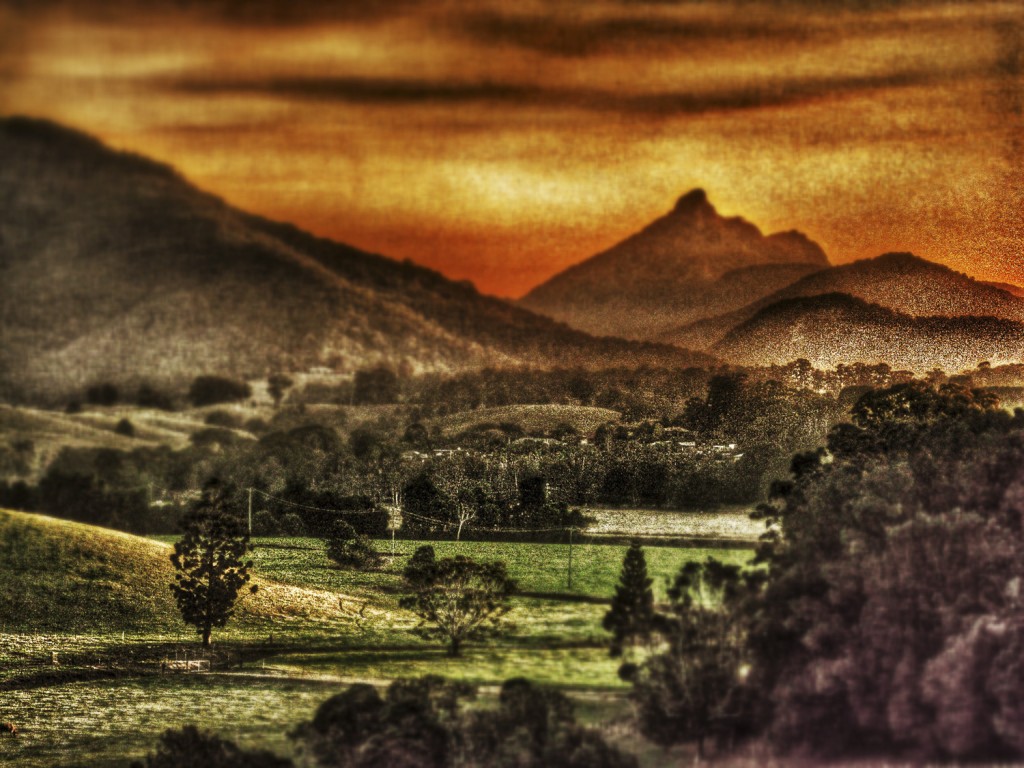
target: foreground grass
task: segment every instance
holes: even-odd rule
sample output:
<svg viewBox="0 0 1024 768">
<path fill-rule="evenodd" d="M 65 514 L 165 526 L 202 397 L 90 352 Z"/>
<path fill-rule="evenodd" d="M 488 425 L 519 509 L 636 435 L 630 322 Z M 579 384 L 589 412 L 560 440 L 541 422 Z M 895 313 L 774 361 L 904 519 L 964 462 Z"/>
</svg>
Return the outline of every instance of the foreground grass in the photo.
<svg viewBox="0 0 1024 768">
<path fill-rule="evenodd" d="M 574 545 L 572 587 L 567 586 L 569 545 L 489 542 L 433 542 L 438 557 L 465 554 L 479 560 L 504 560 L 520 587 L 505 633 L 494 641 L 469 645 L 462 659 L 449 659 L 441 643 L 415 634 L 416 617 L 398 608 L 402 568 L 420 542 L 397 541 L 393 558 L 390 541 L 376 542 L 389 556 L 383 569 L 367 573 L 334 569 L 317 539 L 256 539 L 254 557 L 260 592 L 245 601 L 227 629 L 214 635 L 218 647 L 235 654 L 240 666 L 205 676 L 158 675 L 159 657 L 197 649 L 198 639 L 179 619 L 170 592 L 170 544 L 33 515 L 0 511 L 0 607 L 7 622 L 0 641 L 0 718 L 17 722 L 24 735 L 17 740 L 0 741 L 0 764 L 122 766 L 150 750 L 163 729 L 197 722 L 245 745 L 292 755 L 294 747 L 284 735 L 299 722 L 309 718 L 319 703 L 355 680 L 385 685 L 394 678 L 434 674 L 478 684 L 490 696 L 505 679 L 521 676 L 566 690 L 583 702 L 584 719 L 602 723 L 629 715 L 625 686 L 617 675 L 618 660 L 610 659 L 600 621 L 619 574 L 624 546 Z M 657 597 L 663 600 L 666 582 L 684 562 L 713 555 L 729 562 L 745 562 L 750 551 L 649 548 L 646 553 Z M 119 669 L 120 679 L 97 679 L 93 673 Z M 654 750 L 650 765 L 662 764 L 666 756 Z M 67 680 L 53 679 L 54 670 L 71 673 Z M 50 665 L 51 652 L 59 652 L 60 667 Z"/>
</svg>

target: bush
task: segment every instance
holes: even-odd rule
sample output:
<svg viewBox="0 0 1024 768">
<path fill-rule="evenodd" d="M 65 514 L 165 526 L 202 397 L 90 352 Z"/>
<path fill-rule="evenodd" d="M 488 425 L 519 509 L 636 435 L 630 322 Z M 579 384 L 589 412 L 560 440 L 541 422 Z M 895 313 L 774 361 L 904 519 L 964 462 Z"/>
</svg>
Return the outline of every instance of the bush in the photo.
<svg viewBox="0 0 1024 768">
<path fill-rule="evenodd" d="M 139 761 L 132 764 L 132 768 L 292 768 L 294 764 L 291 760 L 279 757 L 268 751 L 260 750 L 251 751 L 242 749 L 233 743 L 208 732 L 202 732 L 190 725 L 178 730 L 168 729 L 161 737 L 156 753 L 148 756 L 144 762 Z"/>
<path fill-rule="evenodd" d="M 251 397 L 252 393 L 250 386 L 246 383 L 216 376 L 199 376 L 193 381 L 188 394 L 189 401 L 196 407 L 239 401 Z"/>
<path fill-rule="evenodd" d="M 152 408 L 167 411 L 174 411 L 174 405 L 173 401 L 169 395 L 158 391 L 149 385 L 141 385 L 136 395 L 136 404 L 141 407 L 146 408 Z"/>
<path fill-rule="evenodd" d="M 119 398 L 119 393 L 117 387 L 110 383 L 103 383 L 90 386 L 86 392 L 86 400 L 89 404 L 104 406 L 110 406 L 116 404 Z"/>
<path fill-rule="evenodd" d="M 342 520 L 335 520 L 325 541 L 328 557 L 341 567 L 348 569 L 366 570 L 378 567 L 383 563 L 383 556 L 374 550 L 369 538 L 356 532 L 350 524 Z"/>
<path fill-rule="evenodd" d="M 134 437 L 136 433 L 135 427 L 130 420 L 126 418 L 122 418 L 115 426 L 114 431 L 117 434 L 128 437 Z"/>
<path fill-rule="evenodd" d="M 280 532 L 280 527 L 277 519 L 272 512 L 265 510 L 260 510 L 253 514 L 253 534 L 259 536 L 277 536 Z"/>
<path fill-rule="evenodd" d="M 416 549 L 403 571 L 403 577 L 407 586 L 415 589 L 428 583 L 437 561 L 434 548 L 430 545 L 422 545 Z"/>
<path fill-rule="evenodd" d="M 285 536 L 294 537 L 304 536 L 306 532 L 305 525 L 301 516 L 296 513 L 289 513 L 281 517 L 279 524 L 281 534 Z"/>
</svg>

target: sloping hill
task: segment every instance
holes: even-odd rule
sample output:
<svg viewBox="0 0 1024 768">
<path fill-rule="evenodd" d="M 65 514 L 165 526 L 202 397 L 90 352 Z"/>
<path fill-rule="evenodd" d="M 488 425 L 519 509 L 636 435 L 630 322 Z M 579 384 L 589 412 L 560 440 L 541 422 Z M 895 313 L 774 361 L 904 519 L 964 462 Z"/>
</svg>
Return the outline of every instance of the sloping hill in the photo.
<svg viewBox="0 0 1024 768">
<path fill-rule="evenodd" d="M 184 629 L 169 586 L 173 577 L 169 545 L 124 533 L 38 515 L 0 509 L 0 612 L 7 630 L 40 633 L 136 631 L 151 632 L 178 632 Z M 339 594 L 282 584 L 257 578 L 258 594 L 244 597 L 230 626 L 237 630 L 265 627 L 270 620 L 339 623 L 349 619 L 339 607 Z M 350 605 L 361 604 L 360 600 L 345 598 Z"/>
<path fill-rule="evenodd" d="M 0 125 L 0 397 L 59 396 L 100 380 L 126 385 L 144 381 L 177 386 L 204 372 L 256 379 L 275 371 L 300 371 L 325 366 L 342 373 L 382 362 L 418 371 L 501 364 L 598 365 L 648 361 L 685 364 L 707 361 L 672 349 L 595 339 L 411 264 L 373 255 L 244 213 L 191 186 L 170 168 L 134 155 L 112 151 L 88 136 L 37 119 L 7 118 Z"/>
<path fill-rule="evenodd" d="M 757 227 L 741 218 L 720 217 L 703 190 L 693 190 L 679 199 L 672 211 L 612 248 L 562 272 L 523 297 L 521 305 L 590 332 L 649 339 L 670 327 L 743 306 L 829 264 L 820 247 L 796 231 L 764 236 Z"/>
<path fill-rule="evenodd" d="M 916 317 L 941 316 L 989 316 L 1024 322 L 1024 300 L 1003 288 L 979 281 L 949 268 L 907 253 L 887 253 L 875 258 L 834 267 L 811 274 L 740 309 L 684 325 L 661 335 L 658 340 L 699 349 L 709 349 L 731 329 L 751 318 L 761 310 L 782 300 L 835 293 L 847 294 L 900 313 Z"/>
<path fill-rule="evenodd" d="M 843 294 L 833 294 L 785 299 L 764 308 L 729 332 L 713 349 L 725 358 L 737 364 L 756 365 L 784 364 L 798 358 L 807 358 L 815 367 L 830 368 L 840 363 L 866 362 L 886 362 L 894 368 L 922 373 L 937 367 L 949 372 L 956 372 L 973 367 L 985 359 L 995 365 L 1024 361 L 1024 323 L 993 317 L 913 317 Z"/>
</svg>

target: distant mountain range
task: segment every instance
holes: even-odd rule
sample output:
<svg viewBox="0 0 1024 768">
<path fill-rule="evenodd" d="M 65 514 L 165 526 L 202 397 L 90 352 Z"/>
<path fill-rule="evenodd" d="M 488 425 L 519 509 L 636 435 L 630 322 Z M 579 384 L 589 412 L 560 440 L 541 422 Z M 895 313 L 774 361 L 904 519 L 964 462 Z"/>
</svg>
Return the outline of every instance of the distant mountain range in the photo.
<svg viewBox="0 0 1024 768">
<path fill-rule="evenodd" d="M 731 330 L 712 349 L 733 363 L 751 365 L 782 364 L 803 357 L 819 368 L 832 368 L 838 363 L 863 362 L 886 362 L 896 369 L 922 372 L 937 368 L 953 372 L 974 368 L 981 360 L 997 365 L 1024 360 L 1024 326 L 1021 322 L 988 316 L 914 317 L 841 293 L 783 299 L 771 304 Z"/>
<path fill-rule="evenodd" d="M 531 291 L 520 301 L 520 305 L 589 332 L 642 339 L 654 339 L 681 325 L 742 307 L 788 285 L 799 278 L 830 266 L 827 257 L 817 244 L 795 231 L 764 236 L 757 227 L 741 218 L 722 218 L 710 203 L 704 191 L 697 188 L 680 198 L 672 211 L 612 248 L 568 269 Z"/>
<path fill-rule="evenodd" d="M 638 364 L 707 365 L 714 360 L 673 347 L 596 338 L 447 279 L 428 269 L 374 255 L 242 212 L 191 186 L 169 167 L 135 155 L 113 151 L 88 136 L 45 121 L 7 117 L 0 122 L 0 394 L 10 398 L 61 396 L 100 381 L 181 385 L 200 373 L 256 378 L 275 371 L 299 371 L 325 366 L 342 374 L 380 362 L 417 372 L 489 365 L 589 366 Z"/>
<path fill-rule="evenodd" d="M 616 246 L 556 276 L 513 305 L 421 267 L 364 252 L 240 211 L 186 183 L 171 167 L 105 147 L 93 138 L 45 121 L 11 117 L 0 121 L 0 399 L 60 399 L 95 383 L 182 386 L 201 373 L 251 379 L 324 368 L 343 374 L 380 363 L 413 373 L 487 366 L 593 367 L 654 365 L 701 366 L 784 363 L 802 356 L 821 366 L 864 361 L 923 371 L 938 366 L 952 373 L 986 359 L 993 363 L 1024 361 L 1024 291 L 1015 286 L 985 283 L 904 252 L 832 267 L 820 247 L 796 231 L 766 236 L 744 219 L 720 217 L 701 189 L 682 196 L 671 212 Z"/>
<path fill-rule="evenodd" d="M 833 267 L 818 246 L 796 231 L 766 237 L 744 219 L 720 217 L 700 189 L 681 197 L 674 210 L 616 246 L 558 274 L 523 298 L 520 304 L 582 329 L 678 345 L 683 348 L 709 351 L 729 363 L 749 365 L 784 363 L 802 357 L 824 367 L 853 362 L 882 362 L 919 372 L 938 366 L 954 372 L 988 358 L 992 363 L 1024 361 L 1024 289 L 1008 284 L 986 283 L 907 253 L 894 253 Z"/>
<path fill-rule="evenodd" d="M 801 278 L 791 284 L 739 309 L 686 324 L 659 335 L 658 340 L 698 349 L 711 349 L 731 330 L 777 302 L 795 298 L 841 293 L 914 317 L 941 316 L 988 316 L 1024 322 L 1024 300 L 998 287 L 975 280 L 966 275 L 907 253 L 890 253 L 874 258 L 829 268 Z"/>
</svg>

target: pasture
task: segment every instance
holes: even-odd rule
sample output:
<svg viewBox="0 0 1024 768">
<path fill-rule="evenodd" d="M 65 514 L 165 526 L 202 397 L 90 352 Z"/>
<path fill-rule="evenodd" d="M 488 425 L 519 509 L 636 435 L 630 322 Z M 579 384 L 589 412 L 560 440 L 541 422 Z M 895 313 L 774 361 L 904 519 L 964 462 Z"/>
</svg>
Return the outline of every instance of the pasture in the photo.
<svg viewBox="0 0 1024 768">
<path fill-rule="evenodd" d="M 392 558 L 390 540 L 376 543 L 389 556 L 380 570 L 363 573 L 332 568 L 318 539 L 255 539 L 254 568 L 261 590 L 245 599 L 231 625 L 213 634 L 220 666 L 207 675 L 160 674 L 160 659 L 198 650 L 198 639 L 178 618 L 169 591 L 169 544 L 33 515 L 0 511 L 0 533 L 15 539 L 0 561 L 0 595 L 19 594 L 20 617 L 5 605 L 8 622 L 0 639 L 0 718 L 18 723 L 23 735 L 0 743 L 0 762 L 11 759 L 31 768 L 57 764 L 124 766 L 150 749 L 162 730 L 195 722 L 251 747 L 262 746 L 287 755 L 294 749 L 284 734 L 344 685 L 358 680 L 383 685 L 397 677 L 436 674 L 481 685 L 485 697 L 509 677 L 523 676 L 567 691 L 579 701 L 582 715 L 593 722 L 623 719 L 629 710 L 624 683 L 617 676 L 618 661 L 609 658 L 600 621 L 618 576 L 624 547 L 592 544 L 573 545 L 573 583 L 568 587 L 568 543 L 432 542 L 439 558 L 461 553 L 479 560 L 504 560 L 519 586 L 505 633 L 497 639 L 467 645 L 464 658 L 449 659 L 440 643 L 416 635 L 417 617 L 399 608 L 402 567 L 420 542 L 398 541 Z M 666 583 L 684 562 L 713 555 L 729 562 L 746 562 L 751 551 L 656 547 L 645 550 L 657 599 L 663 599 Z M 65 607 L 55 613 L 26 609 L 32 601 Z M 52 652 L 58 651 L 59 667 L 51 665 Z"/>
</svg>

